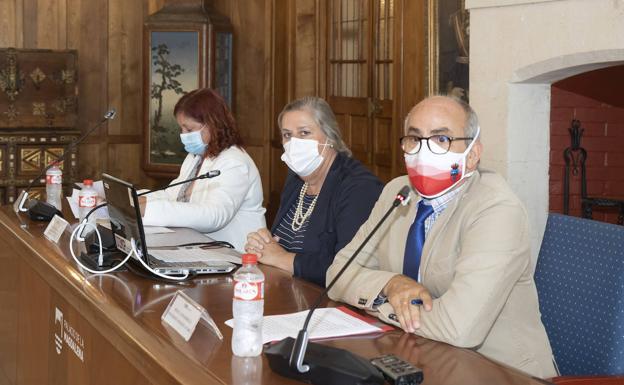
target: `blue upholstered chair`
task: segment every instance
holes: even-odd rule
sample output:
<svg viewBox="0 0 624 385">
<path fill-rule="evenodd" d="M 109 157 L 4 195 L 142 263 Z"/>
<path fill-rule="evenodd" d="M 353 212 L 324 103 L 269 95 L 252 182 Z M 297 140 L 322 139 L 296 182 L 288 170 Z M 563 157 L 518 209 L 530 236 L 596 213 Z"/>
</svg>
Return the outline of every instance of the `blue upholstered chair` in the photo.
<svg viewBox="0 0 624 385">
<path fill-rule="evenodd" d="M 624 227 L 596 221 L 550 213 L 538 259 L 535 275 L 542 317 L 561 375 L 609 375 L 624 374 Z"/>
</svg>

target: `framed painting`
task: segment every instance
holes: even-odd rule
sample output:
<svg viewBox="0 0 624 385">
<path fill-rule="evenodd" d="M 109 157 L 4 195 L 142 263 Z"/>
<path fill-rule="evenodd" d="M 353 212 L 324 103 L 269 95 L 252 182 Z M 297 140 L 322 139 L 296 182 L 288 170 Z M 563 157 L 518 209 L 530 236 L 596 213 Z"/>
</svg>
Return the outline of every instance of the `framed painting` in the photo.
<svg viewBox="0 0 624 385">
<path fill-rule="evenodd" d="M 147 18 L 144 27 L 143 57 L 144 61 L 144 132 L 143 167 L 147 175 L 155 177 L 177 177 L 181 164 L 187 155 L 179 137 L 180 131 L 173 113 L 174 106 L 183 95 L 198 88 L 209 87 L 217 90 L 231 106 L 233 102 L 233 37 L 232 27 L 228 19 L 216 13 L 201 0 L 180 0 L 175 2 L 167 3 L 158 11 Z"/>
<path fill-rule="evenodd" d="M 181 31 L 151 30 L 149 36 L 150 63 L 149 70 L 149 80 L 147 90 L 149 94 L 148 113 L 148 134 L 146 139 L 149 153 L 148 162 L 149 166 L 160 169 L 181 164 L 186 156 L 184 149 L 179 137 L 179 129 L 173 113 L 174 106 L 183 95 L 199 87 L 201 83 L 200 74 L 202 70 L 199 59 L 200 53 L 200 31 Z"/>
<path fill-rule="evenodd" d="M 429 95 L 438 94 L 454 95 L 469 102 L 469 13 L 465 8 L 465 0 L 427 0 L 428 24 L 427 22 L 428 59 L 427 82 Z"/>
</svg>

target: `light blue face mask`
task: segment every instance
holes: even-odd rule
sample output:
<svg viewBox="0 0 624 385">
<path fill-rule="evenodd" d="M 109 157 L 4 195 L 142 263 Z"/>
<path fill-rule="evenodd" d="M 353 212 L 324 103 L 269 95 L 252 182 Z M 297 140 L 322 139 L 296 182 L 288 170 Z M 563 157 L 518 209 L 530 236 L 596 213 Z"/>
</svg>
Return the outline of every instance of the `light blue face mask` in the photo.
<svg viewBox="0 0 624 385">
<path fill-rule="evenodd" d="M 199 131 L 195 131 L 188 133 L 184 133 L 180 134 L 181 141 L 184 145 L 185 150 L 189 153 L 197 155 L 203 155 L 205 151 L 206 145 L 203 141 L 201 135 L 201 130 L 197 130 Z"/>
</svg>

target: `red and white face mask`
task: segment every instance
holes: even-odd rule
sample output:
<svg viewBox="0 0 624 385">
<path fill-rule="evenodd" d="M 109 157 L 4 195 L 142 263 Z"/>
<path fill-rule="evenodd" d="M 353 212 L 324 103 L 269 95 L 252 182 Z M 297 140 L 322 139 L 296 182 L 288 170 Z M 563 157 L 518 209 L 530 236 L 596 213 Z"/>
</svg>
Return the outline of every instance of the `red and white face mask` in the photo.
<svg viewBox="0 0 624 385">
<path fill-rule="evenodd" d="M 472 172 L 466 174 L 466 159 L 480 133 L 480 128 L 478 128 L 477 133 L 470 144 L 463 153 L 448 152 L 444 154 L 434 154 L 429 148 L 426 143 L 421 143 L 421 147 L 417 154 L 404 154 L 406 166 L 410 182 L 413 187 L 422 197 L 430 199 L 438 197 L 449 191 L 463 179 L 472 175 Z M 429 141 L 429 146 L 437 146 L 433 141 Z M 441 148 L 439 152 L 444 152 Z"/>
</svg>

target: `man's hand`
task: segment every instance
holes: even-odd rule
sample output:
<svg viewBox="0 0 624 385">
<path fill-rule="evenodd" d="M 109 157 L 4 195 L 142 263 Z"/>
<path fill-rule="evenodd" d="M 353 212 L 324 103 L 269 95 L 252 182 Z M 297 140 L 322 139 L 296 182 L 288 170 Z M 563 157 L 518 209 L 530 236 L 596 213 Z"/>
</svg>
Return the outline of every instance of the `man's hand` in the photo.
<svg viewBox="0 0 624 385">
<path fill-rule="evenodd" d="M 420 327 L 420 308 L 422 307 L 426 311 L 431 311 L 432 307 L 432 299 L 430 294 L 426 288 L 409 277 L 402 275 L 396 275 L 386 285 L 383 290 L 383 294 L 387 297 L 388 301 L 392 306 L 403 329 L 411 333 Z M 411 300 L 421 300 L 423 305 L 412 305 Z"/>
<path fill-rule="evenodd" d="M 294 270 L 293 263 L 295 254 L 287 251 L 278 243 L 279 239 L 278 237 L 272 237 L 268 229 L 262 228 L 255 232 L 248 234 L 245 249 L 246 252 L 258 255 L 258 262 L 276 267 L 288 271 L 292 274 Z"/>
</svg>

